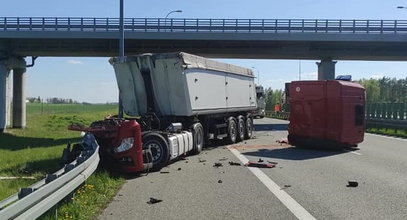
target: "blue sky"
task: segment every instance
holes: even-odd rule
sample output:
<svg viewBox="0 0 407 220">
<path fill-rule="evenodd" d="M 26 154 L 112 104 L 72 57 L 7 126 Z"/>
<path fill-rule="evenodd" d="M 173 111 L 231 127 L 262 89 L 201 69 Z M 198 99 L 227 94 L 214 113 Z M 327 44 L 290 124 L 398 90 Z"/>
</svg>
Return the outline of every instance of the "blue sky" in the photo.
<svg viewBox="0 0 407 220">
<path fill-rule="evenodd" d="M 203 1 L 183 0 L 125 0 L 125 17 L 164 17 L 170 11 L 180 9 L 184 12 L 171 14 L 171 18 L 257 18 L 272 19 L 276 18 L 333 19 L 390 19 L 407 20 L 407 10 L 395 9 L 399 5 L 407 6 L 407 0 L 303 0 L 250 0 L 207 0 Z M 32 96 L 70 98 L 76 100 L 96 103 L 113 102 L 117 101 L 118 92 L 113 70 L 108 63 L 108 58 L 99 58 L 65 57 L 61 58 L 41 57 L 36 60 L 36 65 L 27 71 L 27 96 Z M 63 17 L 118 17 L 119 0 L 14 0 L 2 2 L 0 9 L 0 16 L 15 17 L 50 17 L 54 16 Z M 283 88 L 286 81 L 298 80 L 299 68 L 299 60 L 278 60 L 222 59 L 222 61 L 250 68 L 254 67 L 260 74 L 260 83 L 266 87 Z M 336 65 L 336 74 L 351 74 L 354 79 L 389 76 L 390 77 L 403 78 L 407 77 L 407 62 L 339 61 Z M 316 79 L 317 66 L 314 61 L 303 61 L 301 63 L 301 79 Z"/>
</svg>

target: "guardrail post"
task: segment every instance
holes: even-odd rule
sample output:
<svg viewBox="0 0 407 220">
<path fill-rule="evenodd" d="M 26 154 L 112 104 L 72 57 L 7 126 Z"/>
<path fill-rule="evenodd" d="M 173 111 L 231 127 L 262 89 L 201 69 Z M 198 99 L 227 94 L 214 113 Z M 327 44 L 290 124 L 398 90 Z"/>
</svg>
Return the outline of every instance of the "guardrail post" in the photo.
<svg viewBox="0 0 407 220">
<path fill-rule="evenodd" d="M 328 20 L 326 20 L 326 28 L 325 32 L 328 33 Z"/>
<path fill-rule="evenodd" d="M 135 25 L 134 18 L 132 18 L 132 29 L 133 33 L 135 29 Z"/>
<path fill-rule="evenodd" d="M 45 28 L 45 19 L 43 16 L 42 21 L 42 29 L 44 32 Z"/>
<path fill-rule="evenodd" d="M 83 18 L 81 18 L 81 31 L 83 31 Z"/>
<path fill-rule="evenodd" d="M 394 23 L 394 32 L 396 35 L 397 31 L 397 20 L 395 20 Z"/>
<path fill-rule="evenodd" d="M 71 27 L 70 24 L 70 18 L 68 16 L 68 30 L 69 32 Z"/>
<path fill-rule="evenodd" d="M 238 20 L 237 18 L 235 22 L 236 23 L 235 30 L 236 28 L 235 32 L 238 32 Z"/>
<path fill-rule="evenodd" d="M 262 19 L 262 33 L 264 33 L 264 26 L 265 28 L 264 23 L 264 19 Z"/>
<path fill-rule="evenodd" d="M 249 19 L 249 33 L 251 33 L 251 19 Z"/>
<path fill-rule="evenodd" d="M 30 16 L 29 21 L 30 25 L 29 26 L 29 30 L 32 30 L 32 18 Z"/>
<path fill-rule="evenodd" d="M 318 20 L 315 20 L 315 33 L 319 32 L 318 31 Z"/>
<path fill-rule="evenodd" d="M 225 32 L 225 19 L 223 19 L 223 27 L 222 32 Z"/>
<path fill-rule="evenodd" d="M 304 21 L 304 19 L 302 19 L 302 33 L 304 33 L 305 26 Z"/>
<path fill-rule="evenodd" d="M 96 18 L 93 18 L 93 29 L 95 33 L 96 31 Z"/>
<path fill-rule="evenodd" d="M 367 20 L 367 33 L 369 33 L 369 20 Z"/>
<path fill-rule="evenodd" d="M 171 18 L 170 23 L 171 27 L 170 28 L 170 32 L 173 32 L 173 18 Z"/>
<path fill-rule="evenodd" d="M 17 31 L 21 30 L 20 29 L 20 26 L 19 17 L 17 17 Z"/>
<path fill-rule="evenodd" d="M 356 21 L 354 19 L 353 21 L 353 33 L 355 33 L 356 25 Z"/>
<path fill-rule="evenodd" d="M 380 33 L 383 34 L 383 20 L 381 20 L 381 26 Z"/>
<path fill-rule="evenodd" d="M 186 21 L 185 17 L 183 21 L 184 25 L 184 32 L 186 32 Z"/>
<path fill-rule="evenodd" d="M 339 32 L 342 33 L 342 20 L 339 20 Z"/>
<path fill-rule="evenodd" d="M 58 28 L 58 18 L 55 18 L 55 29 L 57 32 Z"/>
<path fill-rule="evenodd" d="M 106 18 L 106 31 L 110 30 L 109 29 L 108 26 L 109 28 L 109 18 Z"/>
<path fill-rule="evenodd" d="M 275 23 L 275 33 L 279 32 L 278 31 L 278 21 L 276 18 Z"/>
<path fill-rule="evenodd" d="M 8 30 L 7 29 L 7 19 L 8 18 L 4 17 L 4 31 Z"/>
<path fill-rule="evenodd" d="M 291 20 L 292 19 L 288 20 L 288 31 L 290 34 L 291 30 Z"/>
<path fill-rule="evenodd" d="M 199 19 L 196 19 L 196 32 L 199 32 Z"/>
</svg>

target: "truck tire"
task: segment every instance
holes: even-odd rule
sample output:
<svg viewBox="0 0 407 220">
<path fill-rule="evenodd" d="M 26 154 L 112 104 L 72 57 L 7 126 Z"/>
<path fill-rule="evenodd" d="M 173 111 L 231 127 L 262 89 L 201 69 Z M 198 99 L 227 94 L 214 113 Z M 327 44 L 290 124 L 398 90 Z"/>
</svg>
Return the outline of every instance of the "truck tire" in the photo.
<svg viewBox="0 0 407 220">
<path fill-rule="evenodd" d="M 196 123 L 191 126 L 191 127 L 193 138 L 193 147 L 192 154 L 198 154 L 202 151 L 204 143 L 204 134 L 203 125 L 202 127 L 201 123 Z"/>
<path fill-rule="evenodd" d="M 227 140 L 228 144 L 231 144 L 236 143 L 238 132 L 236 120 L 234 117 L 230 117 L 228 120 L 228 127 Z"/>
<path fill-rule="evenodd" d="M 245 136 L 246 139 L 251 139 L 253 135 L 253 121 L 251 117 L 247 117 L 246 119 L 246 123 Z"/>
<path fill-rule="evenodd" d="M 169 150 L 168 145 L 166 141 L 163 136 L 158 133 L 154 132 L 150 132 L 145 134 L 142 138 L 143 145 L 143 149 L 150 149 L 151 151 L 153 162 L 152 160 L 154 170 L 158 170 L 164 166 L 167 165 L 169 158 Z"/>
<path fill-rule="evenodd" d="M 245 121 L 243 116 L 241 114 L 239 117 L 238 115 L 237 122 L 237 132 L 238 130 L 237 135 L 238 133 L 237 137 L 238 142 L 239 141 L 243 141 L 245 137 Z"/>
</svg>

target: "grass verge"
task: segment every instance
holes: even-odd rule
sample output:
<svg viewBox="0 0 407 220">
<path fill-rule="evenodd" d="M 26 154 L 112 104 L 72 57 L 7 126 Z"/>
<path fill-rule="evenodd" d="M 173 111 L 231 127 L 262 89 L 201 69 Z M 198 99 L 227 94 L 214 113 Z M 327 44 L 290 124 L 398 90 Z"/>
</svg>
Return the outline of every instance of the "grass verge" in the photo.
<svg viewBox="0 0 407 220">
<path fill-rule="evenodd" d="M 381 128 L 369 128 L 368 127 L 367 132 L 371 133 L 384 135 L 397 137 L 406 138 L 407 138 L 407 132 L 404 130 L 400 130 Z"/>
<path fill-rule="evenodd" d="M 118 108 L 114 105 L 93 105 L 76 107 L 68 106 L 68 110 L 64 113 L 62 105 L 57 106 L 58 111 L 53 113 L 45 113 L 38 108 L 38 104 L 27 104 L 27 128 L 22 130 L 20 129 L 8 129 L 6 133 L 0 134 L 0 177 L 22 177 L 17 179 L 0 179 L 0 200 L 1 200 L 17 192 L 21 187 L 25 187 L 45 177 L 45 174 L 53 172 L 60 168 L 59 161 L 62 154 L 62 150 L 69 142 L 73 143 L 81 140 L 79 132 L 68 131 L 67 126 L 73 123 L 88 125 L 93 121 L 102 119 L 107 115 L 116 113 Z M 83 192 L 81 196 L 77 195 L 78 200 L 74 202 L 59 204 L 58 213 L 58 219 L 65 219 L 65 212 L 75 219 L 92 219 L 106 204 L 110 200 L 117 190 L 124 182 L 123 178 L 114 175 L 104 170 L 99 169 L 86 181 L 86 185 L 82 186 L 77 190 Z M 91 184 L 93 186 L 92 190 L 88 188 Z M 22 179 L 28 177 L 33 179 Z M 49 218 L 45 215 L 44 219 Z M 49 105 L 49 108 L 54 107 Z"/>
</svg>

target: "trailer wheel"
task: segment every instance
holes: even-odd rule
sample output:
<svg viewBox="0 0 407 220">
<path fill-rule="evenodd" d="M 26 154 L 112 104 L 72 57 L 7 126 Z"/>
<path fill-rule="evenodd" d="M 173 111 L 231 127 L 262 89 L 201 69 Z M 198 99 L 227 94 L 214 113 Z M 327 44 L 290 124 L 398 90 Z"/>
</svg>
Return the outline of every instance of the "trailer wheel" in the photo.
<svg viewBox="0 0 407 220">
<path fill-rule="evenodd" d="M 236 121 L 237 120 L 233 117 L 230 117 L 228 120 L 228 133 L 227 140 L 229 144 L 231 144 L 235 143 L 237 138 L 238 132 Z"/>
<path fill-rule="evenodd" d="M 143 149 L 150 149 L 151 151 L 153 162 L 152 160 L 153 165 L 153 169 L 157 170 L 161 168 L 167 164 L 169 159 L 169 150 L 168 145 L 163 136 L 155 132 L 150 132 L 145 134 L 142 138 L 143 145 Z M 146 162 L 150 162 L 152 161 L 148 161 Z"/>
<path fill-rule="evenodd" d="M 246 123 L 245 138 L 247 139 L 251 139 L 253 135 L 253 121 L 251 117 L 247 117 L 246 119 Z"/>
<path fill-rule="evenodd" d="M 238 136 L 237 134 L 238 141 L 243 141 L 245 137 L 245 121 L 243 116 L 241 114 L 240 116 L 238 116 L 237 120 L 237 124 Z"/>
<path fill-rule="evenodd" d="M 202 127 L 201 123 L 196 123 L 191 126 L 192 130 L 193 140 L 193 148 L 192 153 L 194 154 L 198 154 L 202 151 L 204 143 L 204 134 L 203 125 Z"/>
</svg>

